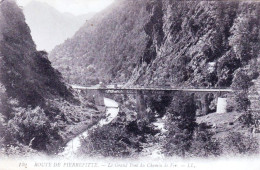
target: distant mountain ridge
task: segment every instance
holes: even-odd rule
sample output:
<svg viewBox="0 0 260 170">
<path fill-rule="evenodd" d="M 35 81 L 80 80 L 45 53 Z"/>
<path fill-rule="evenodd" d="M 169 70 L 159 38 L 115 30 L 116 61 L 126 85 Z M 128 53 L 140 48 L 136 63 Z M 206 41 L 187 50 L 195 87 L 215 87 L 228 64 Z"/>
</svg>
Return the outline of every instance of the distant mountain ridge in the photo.
<svg viewBox="0 0 260 170">
<path fill-rule="evenodd" d="M 31 1 L 29 4 L 24 7 L 24 12 L 27 23 L 31 29 L 32 33 L 32 37 L 37 45 L 37 50 L 45 50 L 49 51 L 53 49 L 57 45 L 62 43 L 68 38 L 72 37 L 79 28 L 89 19 L 95 14 L 93 13 L 89 13 L 84 15 L 76 16 L 72 14 L 68 13 L 62 13 L 57 10 L 46 3 L 42 2 L 35 1 Z"/>
</svg>

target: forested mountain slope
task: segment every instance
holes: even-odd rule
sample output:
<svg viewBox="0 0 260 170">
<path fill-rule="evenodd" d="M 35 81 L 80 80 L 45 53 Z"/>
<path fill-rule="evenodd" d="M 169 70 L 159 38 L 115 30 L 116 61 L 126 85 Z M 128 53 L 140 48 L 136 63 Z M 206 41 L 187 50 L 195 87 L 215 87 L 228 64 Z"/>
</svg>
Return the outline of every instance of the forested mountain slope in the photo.
<svg viewBox="0 0 260 170">
<path fill-rule="evenodd" d="M 65 141 L 68 136 L 66 134 L 70 125 L 74 125 L 80 120 L 85 121 L 89 112 L 96 112 L 95 108 L 91 109 L 87 105 L 92 105 L 86 101 L 82 106 L 79 106 L 80 101 L 73 95 L 73 91 L 67 88 L 63 81 L 60 73 L 52 67 L 45 51 L 37 51 L 34 43 L 30 34 L 30 30 L 26 23 L 22 11 L 13 0 L 6 0 L 0 3 L 0 127 L 4 127 L 4 131 L 0 133 L 1 137 L 0 144 L 1 152 L 3 146 L 14 147 L 20 144 L 32 147 L 34 149 L 47 152 L 55 152 Z M 81 115 L 85 108 L 84 117 Z"/>
<path fill-rule="evenodd" d="M 50 59 L 53 63 L 54 67 L 61 71 L 66 79 L 71 83 L 82 84 L 94 84 L 99 81 L 116 82 L 134 84 L 159 85 L 169 82 L 174 85 L 213 86 L 230 86 L 236 70 L 246 69 L 249 70 L 248 74 L 252 77 L 254 70 L 254 64 L 249 63 L 251 59 L 256 59 L 259 55 L 259 41 L 260 3 L 256 2 L 230 1 L 183 1 L 161 0 L 143 0 L 139 1 L 131 0 L 118 0 L 112 6 L 95 17 L 87 23 L 77 32 L 75 36 L 53 50 L 50 55 Z"/>
<path fill-rule="evenodd" d="M 24 16 L 19 8 L 10 1 L 6 1 L 1 6 L 1 33 L 2 39 L 0 44 L 1 52 L 1 82 L 6 89 L 6 93 L 12 97 L 17 98 L 22 105 L 31 105 L 33 108 L 37 105 L 42 105 L 45 98 L 55 95 L 66 98 L 72 98 L 72 95 L 61 80 L 61 74 L 56 70 L 51 67 L 51 64 L 47 57 L 47 53 L 36 51 L 35 45 L 30 34 L 30 29 L 25 23 Z"/>
</svg>

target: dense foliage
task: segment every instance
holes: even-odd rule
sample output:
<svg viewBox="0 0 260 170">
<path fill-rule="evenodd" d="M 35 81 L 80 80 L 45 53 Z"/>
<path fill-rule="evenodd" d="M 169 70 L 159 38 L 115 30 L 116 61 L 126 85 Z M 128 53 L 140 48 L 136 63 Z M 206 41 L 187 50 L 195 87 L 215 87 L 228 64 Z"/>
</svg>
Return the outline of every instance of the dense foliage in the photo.
<svg viewBox="0 0 260 170">
<path fill-rule="evenodd" d="M 166 125 L 166 129 L 168 130 L 166 137 L 166 142 L 165 146 L 166 154 L 171 156 L 174 155 L 185 157 L 186 153 L 190 150 L 190 147 L 192 143 L 192 139 L 193 133 L 197 124 L 196 123 L 196 106 L 194 101 L 194 97 L 184 93 L 179 92 L 175 92 L 179 94 L 175 94 L 171 104 L 168 108 L 167 112 L 168 112 Z"/>
<path fill-rule="evenodd" d="M 237 155 L 245 155 L 258 154 L 259 152 L 259 141 L 255 138 L 250 135 L 246 134 L 243 134 L 239 132 L 230 132 L 226 138 L 222 141 L 222 149 L 224 153 L 224 154 Z"/>
<path fill-rule="evenodd" d="M 131 133 L 130 135 L 126 128 L 127 127 L 111 125 L 106 125 L 108 126 L 98 128 L 92 131 L 91 132 L 88 137 L 82 140 L 81 152 L 85 155 L 92 156 L 97 157 L 95 156 L 114 157 L 129 157 L 136 153 L 138 149 L 138 141 L 136 136 L 132 134 Z"/>
<path fill-rule="evenodd" d="M 193 135 L 193 139 L 188 153 L 188 156 L 193 157 L 214 157 L 219 156 L 222 154 L 221 143 L 218 139 L 214 138 L 214 133 L 210 131 L 210 127 L 204 124 L 199 124 L 195 130 Z"/>
<path fill-rule="evenodd" d="M 17 108 L 15 111 L 15 116 L 8 123 L 9 128 L 11 135 L 15 138 L 19 140 L 19 142 L 25 145 L 30 146 L 35 149 L 37 150 L 44 151 L 51 151 L 55 152 L 55 150 L 57 147 L 58 142 L 61 142 L 62 140 L 59 134 L 59 130 L 58 126 L 51 122 L 45 114 L 43 109 L 42 109 L 38 107 L 34 109 L 33 110 L 29 108 L 30 109 Z"/>
</svg>

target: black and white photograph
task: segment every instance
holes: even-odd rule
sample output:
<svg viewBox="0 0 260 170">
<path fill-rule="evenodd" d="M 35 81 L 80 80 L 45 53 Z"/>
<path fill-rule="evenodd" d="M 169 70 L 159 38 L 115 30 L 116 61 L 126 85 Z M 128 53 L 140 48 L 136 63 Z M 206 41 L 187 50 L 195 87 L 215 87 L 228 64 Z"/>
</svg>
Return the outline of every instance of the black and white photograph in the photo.
<svg viewBox="0 0 260 170">
<path fill-rule="evenodd" d="M 260 170 L 260 0 L 242 0 L 0 0 L 0 170 L 45 170 L 128 169 L 215 170 Z"/>
</svg>

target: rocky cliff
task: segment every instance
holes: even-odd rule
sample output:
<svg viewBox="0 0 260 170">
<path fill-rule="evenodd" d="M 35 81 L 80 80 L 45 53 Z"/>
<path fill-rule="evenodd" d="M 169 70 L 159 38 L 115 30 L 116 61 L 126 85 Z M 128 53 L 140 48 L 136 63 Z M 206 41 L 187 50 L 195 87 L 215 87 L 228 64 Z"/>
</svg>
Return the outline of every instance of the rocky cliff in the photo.
<svg viewBox="0 0 260 170">
<path fill-rule="evenodd" d="M 53 50 L 50 55 L 50 59 L 53 63 L 54 67 L 61 71 L 66 79 L 71 83 L 80 84 L 94 84 L 99 81 L 113 82 L 144 85 L 162 85 L 166 83 L 177 85 L 215 87 L 219 86 L 223 87 L 230 86 L 236 70 L 246 68 L 250 68 L 248 74 L 253 75 L 255 65 L 249 62 L 259 56 L 259 27 L 260 3 L 255 2 L 205 1 L 194 1 L 146 0 L 139 1 L 129 0 L 120 0 L 114 3 L 112 7 L 102 12 L 87 23 L 77 32 L 75 36 Z"/>
</svg>

